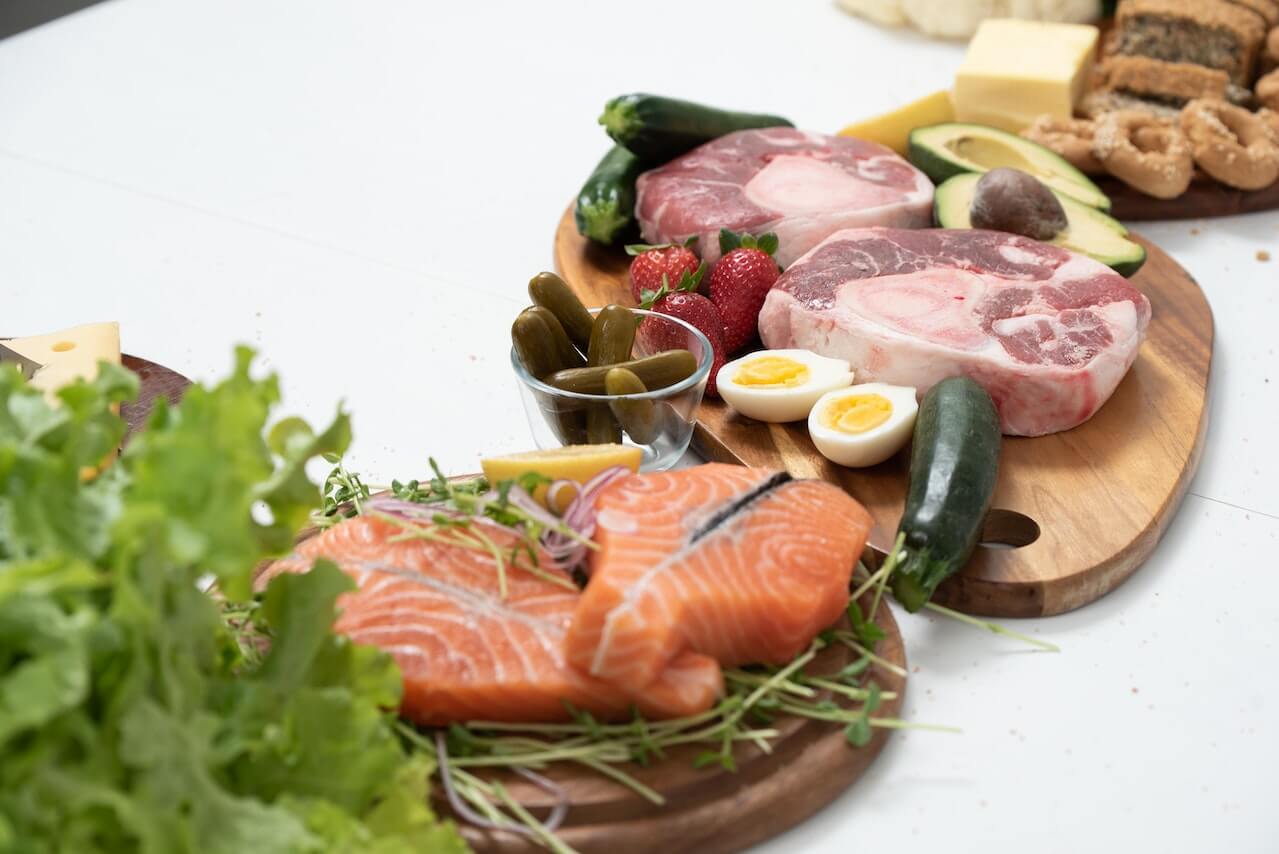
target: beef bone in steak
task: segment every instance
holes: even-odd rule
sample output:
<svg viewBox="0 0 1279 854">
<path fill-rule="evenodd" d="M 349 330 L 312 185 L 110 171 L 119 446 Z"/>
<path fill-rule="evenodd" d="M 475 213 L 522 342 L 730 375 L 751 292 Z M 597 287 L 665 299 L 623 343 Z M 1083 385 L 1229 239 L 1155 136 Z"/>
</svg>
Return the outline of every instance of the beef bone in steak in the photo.
<svg viewBox="0 0 1279 854">
<path fill-rule="evenodd" d="M 858 382 L 875 381 L 916 387 L 921 394 L 946 376 L 965 375 L 980 383 L 994 398 L 1006 435 L 1036 436 L 1069 429 L 1089 419 L 1107 400 L 1134 361 L 1152 311 L 1147 298 L 1102 263 L 1057 247 L 1010 234 L 979 230 L 847 229 L 833 234 L 787 269 L 769 293 L 758 322 L 762 339 L 768 348 L 801 348 L 850 361 Z"/>
<path fill-rule="evenodd" d="M 779 237 L 778 262 L 783 269 L 826 237 L 842 228 L 872 226 L 923 228 L 930 224 L 933 186 L 924 174 L 886 147 L 863 140 L 806 132 L 789 128 L 738 131 L 713 140 L 660 167 L 643 173 L 638 179 L 636 214 L 648 243 L 680 242 L 697 235 L 697 253 L 711 265 L 720 257 L 718 235 L 721 228 L 756 234 L 772 231 Z"/>
</svg>

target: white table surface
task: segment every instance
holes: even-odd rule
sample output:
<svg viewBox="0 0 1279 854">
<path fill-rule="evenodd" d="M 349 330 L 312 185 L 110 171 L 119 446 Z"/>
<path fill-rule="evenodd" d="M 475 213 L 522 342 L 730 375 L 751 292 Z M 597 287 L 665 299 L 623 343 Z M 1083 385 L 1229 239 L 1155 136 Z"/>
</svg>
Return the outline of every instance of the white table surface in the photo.
<svg viewBox="0 0 1279 854">
<path fill-rule="evenodd" d="M 594 120 L 605 98 L 624 91 L 653 90 L 732 107 L 782 112 L 804 127 L 829 130 L 949 84 L 963 47 L 872 27 L 823 2 L 428 2 L 424 0 L 113 0 L 0 43 L 0 268 L 4 334 L 26 334 L 98 319 L 120 319 L 127 350 L 204 379 L 227 369 L 232 342 L 251 342 L 282 375 L 288 408 L 319 420 L 343 399 L 356 415 L 353 464 L 376 480 L 422 472 L 429 454 L 453 471 L 474 470 L 481 452 L 522 449 L 529 438 L 506 361 L 507 331 L 531 273 L 550 266 L 551 234 L 568 200 L 608 143 Z M 1009 624 L 1060 643 L 1061 655 L 1044 654 L 946 621 L 899 614 L 912 666 L 905 718 L 961 726 L 963 734 L 897 733 L 867 775 L 828 808 L 760 851 L 938 850 L 1000 852 L 1279 850 L 1274 778 L 1279 752 L 1276 596 L 1279 592 L 1278 371 L 1274 323 L 1279 314 L 1279 212 L 1224 219 L 1140 226 L 1198 278 L 1214 308 L 1217 330 L 1210 434 L 1200 470 L 1169 532 L 1145 567 L 1106 599 L 1066 616 Z"/>
</svg>

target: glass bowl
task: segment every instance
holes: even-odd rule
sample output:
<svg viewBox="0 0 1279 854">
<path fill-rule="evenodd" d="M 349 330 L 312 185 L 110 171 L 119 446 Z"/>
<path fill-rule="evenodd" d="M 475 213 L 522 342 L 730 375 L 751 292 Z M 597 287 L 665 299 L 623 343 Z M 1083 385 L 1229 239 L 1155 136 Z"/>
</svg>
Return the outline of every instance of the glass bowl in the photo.
<svg viewBox="0 0 1279 854">
<path fill-rule="evenodd" d="M 538 448 L 546 450 L 586 441 L 581 426 L 588 414 L 617 413 L 623 444 L 640 448 L 642 452 L 641 470 L 660 471 L 674 466 L 687 450 L 708 379 L 712 356 L 709 340 L 692 325 L 673 317 L 640 309 L 629 309 L 638 322 L 647 320 L 649 324 L 637 332 L 630 358 L 640 358 L 660 352 L 650 338 L 662 340 L 661 350 L 684 349 L 692 353 L 698 363 L 694 373 L 677 384 L 646 393 L 625 395 L 585 394 L 566 391 L 542 382 L 528 372 L 512 347 L 511 362 L 517 379 L 526 416 Z"/>
</svg>

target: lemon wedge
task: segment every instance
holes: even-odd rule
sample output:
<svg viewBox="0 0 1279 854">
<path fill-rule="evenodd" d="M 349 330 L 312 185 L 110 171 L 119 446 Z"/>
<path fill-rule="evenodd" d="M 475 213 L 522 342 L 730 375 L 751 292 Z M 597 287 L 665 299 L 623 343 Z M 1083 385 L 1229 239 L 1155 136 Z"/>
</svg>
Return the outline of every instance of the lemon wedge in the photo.
<svg viewBox="0 0 1279 854">
<path fill-rule="evenodd" d="M 613 443 L 596 445 L 571 445 L 558 448 L 484 458 L 480 462 L 483 473 L 490 482 L 513 479 L 532 471 L 553 480 L 564 479 L 584 483 L 606 469 L 619 465 L 637 473 L 642 459 L 642 449 Z M 533 498 L 545 506 L 547 488 L 544 484 L 534 492 Z M 557 502 L 563 505 L 549 509 L 559 512 L 565 511 L 570 495 Z"/>
</svg>

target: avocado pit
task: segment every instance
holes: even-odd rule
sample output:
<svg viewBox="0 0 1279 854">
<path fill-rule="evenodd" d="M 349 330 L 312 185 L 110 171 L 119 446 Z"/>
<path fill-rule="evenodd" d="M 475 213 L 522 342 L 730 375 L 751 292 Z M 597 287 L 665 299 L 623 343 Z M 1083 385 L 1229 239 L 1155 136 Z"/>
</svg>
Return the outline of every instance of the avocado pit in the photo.
<svg viewBox="0 0 1279 854">
<path fill-rule="evenodd" d="M 972 227 L 1008 232 L 1043 241 L 1050 241 L 1067 227 L 1068 221 L 1064 208 L 1054 193 L 1032 175 L 1017 169 L 1000 167 L 984 173 L 977 182 L 970 207 L 970 218 Z"/>
</svg>

